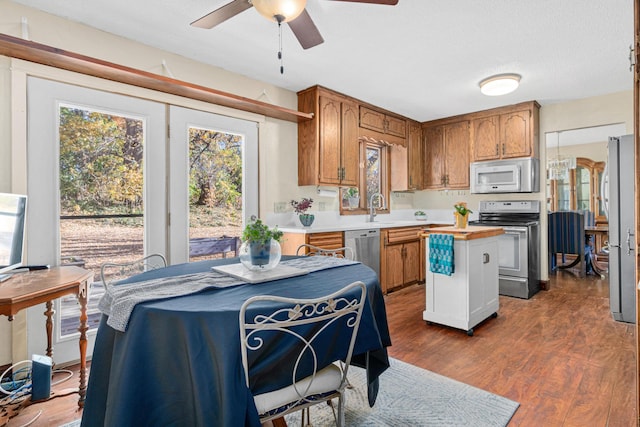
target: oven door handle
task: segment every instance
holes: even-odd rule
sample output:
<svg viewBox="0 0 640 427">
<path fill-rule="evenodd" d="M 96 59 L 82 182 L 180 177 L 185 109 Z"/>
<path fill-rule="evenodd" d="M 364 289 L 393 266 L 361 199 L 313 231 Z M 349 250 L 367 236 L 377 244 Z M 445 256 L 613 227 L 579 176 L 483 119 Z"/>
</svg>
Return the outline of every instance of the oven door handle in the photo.
<svg viewBox="0 0 640 427">
<path fill-rule="evenodd" d="M 526 234 L 527 232 L 527 227 L 503 227 L 505 234 Z"/>
</svg>

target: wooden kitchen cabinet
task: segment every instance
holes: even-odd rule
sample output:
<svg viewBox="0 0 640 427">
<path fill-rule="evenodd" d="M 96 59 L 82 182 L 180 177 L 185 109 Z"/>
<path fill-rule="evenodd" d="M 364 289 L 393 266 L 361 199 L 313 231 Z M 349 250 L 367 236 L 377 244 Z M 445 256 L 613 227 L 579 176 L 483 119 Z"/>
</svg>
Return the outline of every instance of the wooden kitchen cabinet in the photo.
<svg viewBox="0 0 640 427">
<path fill-rule="evenodd" d="M 358 186 L 359 173 L 359 155 L 358 131 L 359 114 L 357 101 L 319 86 L 315 86 L 298 93 L 298 110 L 314 113 L 314 119 L 298 123 L 298 185 Z"/>
<path fill-rule="evenodd" d="M 538 129 L 539 105 L 534 101 L 524 104 L 518 104 L 517 109 L 503 108 L 507 112 L 499 113 L 500 109 L 491 110 L 494 114 L 477 117 L 472 120 L 472 131 L 473 161 L 481 161 L 525 157 L 538 157 Z"/>
<path fill-rule="evenodd" d="M 468 189 L 470 185 L 469 176 L 470 125 L 468 120 L 457 122 L 431 126 L 427 126 L 422 129 L 424 141 L 422 147 L 424 151 L 424 189 Z"/>
<path fill-rule="evenodd" d="M 391 144 L 390 148 L 391 164 L 391 191 L 410 191 L 421 190 L 423 186 L 422 165 L 422 129 L 420 123 L 410 121 L 409 124 L 408 136 L 406 145 L 395 144 Z"/>
<path fill-rule="evenodd" d="M 410 121 L 409 126 L 407 143 L 408 153 L 408 190 L 421 190 L 424 184 L 423 173 L 423 167 L 422 147 L 423 143 L 422 138 L 422 128 L 420 123 Z"/>
<path fill-rule="evenodd" d="M 380 275 L 381 286 L 384 293 L 400 288 L 406 285 L 418 282 L 423 280 L 421 256 L 423 243 L 419 236 L 422 227 L 403 227 L 401 228 L 393 228 L 382 230 L 381 272 Z"/>
<path fill-rule="evenodd" d="M 281 241 L 281 253 L 284 255 L 295 255 L 298 247 L 303 244 L 308 244 L 325 249 L 336 249 L 344 247 L 344 233 L 341 231 L 337 231 L 333 232 L 307 233 L 297 233 L 285 232 Z"/>
<path fill-rule="evenodd" d="M 389 115 L 364 106 L 360 106 L 360 127 L 363 128 L 373 130 L 379 133 L 393 135 L 402 138 L 406 138 L 406 133 L 407 125 L 405 119 Z"/>
</svg>

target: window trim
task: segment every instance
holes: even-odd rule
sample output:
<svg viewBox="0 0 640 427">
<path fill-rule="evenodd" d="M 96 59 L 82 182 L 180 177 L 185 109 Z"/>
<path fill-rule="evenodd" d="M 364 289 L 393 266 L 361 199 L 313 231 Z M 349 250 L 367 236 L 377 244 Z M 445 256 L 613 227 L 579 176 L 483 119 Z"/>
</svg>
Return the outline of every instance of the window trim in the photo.
<svg viewBox="0 0 640 427">
<path fill-rule="evenodd" d="M 372 147 L 380 149 L 381 187 L 381 192 L 385 200 L 385 209 L 376 209 L 377 214 L 390 214 L 390 156 L 389 143 L 371 138 L 367 137 L 359 137 L 359 183 L 357 187 L 359 191 L 360 197 L 359 207 L 353 210 L 349 207 L 345 207 L 342 202 L 344 199 L 342 193 L 347 187 L 340 187 L 340 215 L 356 215 L 368 214 L 369 210 L 366 187 L 366 170 L 365 165 L 367 148 Z"/>
</svg>

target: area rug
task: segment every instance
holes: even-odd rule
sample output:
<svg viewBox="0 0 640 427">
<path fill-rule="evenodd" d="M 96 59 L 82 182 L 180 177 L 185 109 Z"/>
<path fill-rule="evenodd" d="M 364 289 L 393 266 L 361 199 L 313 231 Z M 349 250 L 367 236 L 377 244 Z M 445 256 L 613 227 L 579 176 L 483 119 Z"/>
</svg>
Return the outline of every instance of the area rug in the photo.
<svg viewBox="0 0 640 427">
<path fill-rule="evenodd" d="M 358 368 L 349 368 L 349 380 L 353 388 L 346 391 L 345 426 L 365 426 L 404 427 L 408 426 L 443 427 L 471 426 L 478 427 L 502 427 L 506 426 L 519 406 L 519 403 L 414 366 L 395 359 L 390 359 L 391 367 L 380 376 L 380 390 L 374 407 L 370 408 L 367 402 L 367 392 L 365 370 Z M 328 405 L 318 404 L 311 408 L 311 421 L 314 427 L 335 426 L 332 410 Z M 289 426 L 300 425 L 300 411 L 285 417 Z"/>
<path fill-rule="evenodd" d="M 519 406 L 519 403 L 477 388 L 391 358 L 391 367 L 380 376 L 380 389 L 375 406 L 371 409 L 368 404 L 365 369 L 352 367 L 349 371 L 349 381 L 354 388 L 347 390 L 345 420 L 345 425 L 350 427 L 363 426 L 398 427 L 416 426 L 427 427 L 503 427 L 507 425 Z M 318 404 L 311 408 L 311 420 L 314 427 L 335 426 L 332 410 L 328 405 Z M 300 411 L 285 417 L 288 426 L 300 426 Z M 79 419 L 59 427 L 76 427 L 80 425 Z"/>
</svg>

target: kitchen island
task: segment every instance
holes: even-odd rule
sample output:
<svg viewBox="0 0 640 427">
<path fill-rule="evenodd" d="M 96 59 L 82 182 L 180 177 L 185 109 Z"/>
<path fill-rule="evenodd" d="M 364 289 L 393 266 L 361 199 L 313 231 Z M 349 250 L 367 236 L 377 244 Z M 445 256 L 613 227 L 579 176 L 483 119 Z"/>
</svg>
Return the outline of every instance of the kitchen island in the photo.
<svg viewBox="0 0 640 427">
<path fill-rule="evenodd" d="M 478 226 L 470 226 L 464 229 L 449 226 L 423 230 L 421 236 L 425 238 L 426 305 L 422 318 L 429 323 L 436 323 L 464 330 L 472 337 L 474 331 L 474 327 L 489 317 L 496 317 L 499 308 L 498 249 L 498 236 L 505 232 L 501 227 Z M 431 272 L 429 260 L 429 242 L 430 234 L 453 234 L 454 272 L 450 275 Z"/>
</svg>

